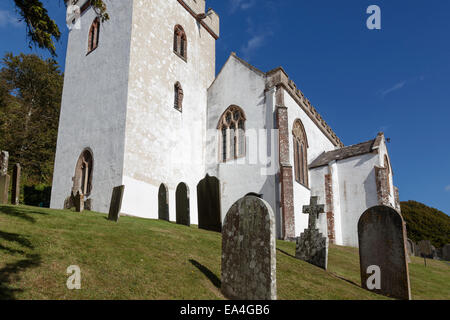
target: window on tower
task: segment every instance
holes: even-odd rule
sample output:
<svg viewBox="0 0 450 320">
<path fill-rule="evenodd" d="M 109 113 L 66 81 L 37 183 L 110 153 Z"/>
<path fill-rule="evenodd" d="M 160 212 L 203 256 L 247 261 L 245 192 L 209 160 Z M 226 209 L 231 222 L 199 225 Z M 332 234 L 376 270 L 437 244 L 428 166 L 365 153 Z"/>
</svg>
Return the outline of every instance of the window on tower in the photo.
<svg viewBox="0 0 450 320">
<path fill-rule="evenodd" d="M 175 53 L 184 60 L 186 61 L 187 59 L 187 39 L 186 34 L 182 26 L 178 25 L 175 26 L 174 35 L 174 42 L 173 47 L 174 53 Z"/>
<path fill-rule="evenodd" d="M 243 111 L 239 106 L 232 105 L 225 111 L 221 117 L 217 128 L 220 133 L 219 145 L 220 155 L 220 161 L 224 162 L 246 156 L 245 155 L 245 146 L 246 142 L 245 133 L 245 123 L 246 119 Z"/>
<path fill-rule="evenodd" d="M 88 42 L 88 54 L 97 48 L 99 43 L 100 27 L 100 21 L 97 17 L 93 22 L 89 31 Z"/>
<path fill-rule="evenodd" d="M 303 125 L 300 119 L 296 119 L 294 123 L 293 128 L 293 142 L 294 158 L 294 162 L 295 180 L 306 187 L 309 187 L 308 168 L 307 157 L 307 153 L 308 143 L 306 133 Z"/>
</svg>

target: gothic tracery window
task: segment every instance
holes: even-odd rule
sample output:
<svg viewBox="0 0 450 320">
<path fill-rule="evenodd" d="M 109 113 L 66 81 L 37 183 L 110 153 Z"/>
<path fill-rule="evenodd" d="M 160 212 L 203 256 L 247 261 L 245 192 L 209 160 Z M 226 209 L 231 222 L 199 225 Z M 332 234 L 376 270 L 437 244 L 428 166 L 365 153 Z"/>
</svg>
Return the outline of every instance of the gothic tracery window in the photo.
<svg viewBox="0 0 450 320">
<path fill-rule="evenodd" d="M 219 144 L 220 156 L 220 160 L 223 162 L 245 156 L 245 145 L 246 141 L 245 134 L 245 123 L 246 119 L 243 111 L 240 107 L 232 105 L 225 111 L 219 121 L 218 128 L 220 132 L 220 140 Z"/>
<path fill-rule="evenodd" d="M 187 39 L 186 34 L 184 30 L 180 25 L 176 25 L 175 27 L 174 34 L 174 49 L 173 49 L 176 54 L 185 60 L 187 59 Z"/>
<path fill-rule="evenodd" d="M 176 82 L 174 86 L 174 106 L 177 110 L 182 111 L 182 107 L 183 103 L 184 93 L 180 83 L 178 82 Z"/>
<path fill-rule="evenodd" d="M 293 128 L 293 142 L 294 158 L 294 162 L 295 180 L 306 187 L 309 187 L 307 155 L 308 143 L 306 133 L 303 125 L 300 119 L 296 119 L 294 123 Z"/>
<path fill-rule="evenodd" d="M 93 22 L 90 29 L 89 33 L 88 48 L 88 53 L 89 53 L 94 50 L 98 47 L 100 31 L 100 21 L 97 17 Z"/>
</svg>

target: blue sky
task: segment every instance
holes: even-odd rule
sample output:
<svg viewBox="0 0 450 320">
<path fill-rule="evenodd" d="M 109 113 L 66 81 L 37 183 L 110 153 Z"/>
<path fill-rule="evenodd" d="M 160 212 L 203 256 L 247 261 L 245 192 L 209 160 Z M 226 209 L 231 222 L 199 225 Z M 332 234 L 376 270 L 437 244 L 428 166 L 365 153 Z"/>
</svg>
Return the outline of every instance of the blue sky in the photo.
<svg viewBox="0 0 450 320">
<path fill-rule="evenodd" d="M 217 43 L 217 72 L 221 68 L 232 50 L 261 70 L 266 71 L 281 65 L 318 110 L 347 146 L 374 138 L 380 130 L 392 141 L 388 146 L 395 175 L 394 182 L 399 187 L 401 200 L 417 200 L 450 214 L 450 1 L 446 0 L 374 0 L 316 1 L 296 0 L 207 0 L 207 6 L 214 8 L 221 18 L 221 36 Z M 5 0 L 0 5 L 0 54 L 7 52 L 36 52 L 44 57 L 48 56 L 44 51 L 28 49 L 24 25 L 17 22 L 12 0 Z M 64 67 L 67 32 L 65 25 L 65 8 L 61 1 L 44 0 L 63 33 L 61 41 L 57 44 L 58 62 Z M 381 8 L 381 30 L 370 30 L 366 27 L 367 7 L 374 4 Z"/>
</svg>

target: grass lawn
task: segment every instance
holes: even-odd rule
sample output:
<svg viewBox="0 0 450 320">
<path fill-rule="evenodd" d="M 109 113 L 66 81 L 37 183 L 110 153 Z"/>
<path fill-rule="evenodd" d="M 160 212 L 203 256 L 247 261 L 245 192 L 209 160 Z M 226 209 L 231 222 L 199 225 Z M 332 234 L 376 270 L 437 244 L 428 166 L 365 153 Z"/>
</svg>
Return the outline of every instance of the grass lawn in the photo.
<svg viewBox="0 0 450 320">
<path fill-rule="evenodd" d="M 223 299 L 220 289 L 221 234 L 161 221 L 122 216 L 117 224 L 106 219 L 106 215 L 92 212 L 77 213 L 66 210 L 54 210 L 22 206 L 0 206 L 0 299 Z M 277 241 L 277 283 L 279 299 L 386 299 L 360 288 L 358 249 L 331 245 L 329 252 L 329 271 L 325 271 L 294 258 L 295 243 Z M 410 275 L 413 299 L 450 299 L 450 265 L 445 262 L 428 260 L 426 269 L 422 259 L 413 257 L 410 266 Z M 77 265 L 81 268 L 82 290 L 68 290 L 66 286 L 67 277 L 66 270 L 69 265 Z"/>
</svg>

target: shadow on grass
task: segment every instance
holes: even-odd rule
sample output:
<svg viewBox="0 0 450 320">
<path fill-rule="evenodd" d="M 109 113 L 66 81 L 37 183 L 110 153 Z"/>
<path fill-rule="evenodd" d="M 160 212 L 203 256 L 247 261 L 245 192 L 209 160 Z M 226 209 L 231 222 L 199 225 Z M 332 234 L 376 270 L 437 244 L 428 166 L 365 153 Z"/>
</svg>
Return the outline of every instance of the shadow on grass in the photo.
<svg viewBox="0 0 450 320">
<path fill-rule="evenodd" d="M 285 251 L 278 248 L 277 249 L 278 251 L 290 257 L 297 259 L 294 255 L 290 254 Z"/>
<path fill-rule="evenodd" d="M 41 259 L 40 255 L 36 254 L 25 255 L 25 259 L 18 261 L 18 262 L 6 264 L 4 268 L 0 269 L 0 300 L 12 300 L 16 299 L 16 294 L 24 291 L 22 289 L 18 289 L 13 287 L 11 285 L 20 283 L 20 278 L 19 273 L 24 271 L 27 269 L 36 267 L 41 264 Z"/>
<path fill-rule="evenodd" d="M 21 207 L 4 206 L 0 206 L 0 214 L 4 214 L 20 218 L 32 223 L 36 222 L 35 218 L 29 215 L 37 214 L 42 215 L 46 215 L 48 214 L 44 212 Z"/>
<path fill-rule="evenodd" d="M 190 259 L 189 262 L 194 266 L 200 270 L 212 283 L 216 288 L 220 289 L 221 287 L 221 280 L 211 271 L 206 267 L 195 260 Z"/>
<path fill-rule="evenodd" d="M 33 247 L 30 241 L 25 237 L 21 235 L 13 233 L 9 233 L 1 231 L 0 232 L 0 240 L 2 239 L 11 242 L 15 242 L 24 247 L 28 248 L 33 249 Z M 16 254 L 16 253 L 20 254 L 24 254 L 26 253 L 22 250 L 12 249 L 4 246 L 0 244 L 0 250 L 5 251 L 11 254 Z"/>
</svg>

